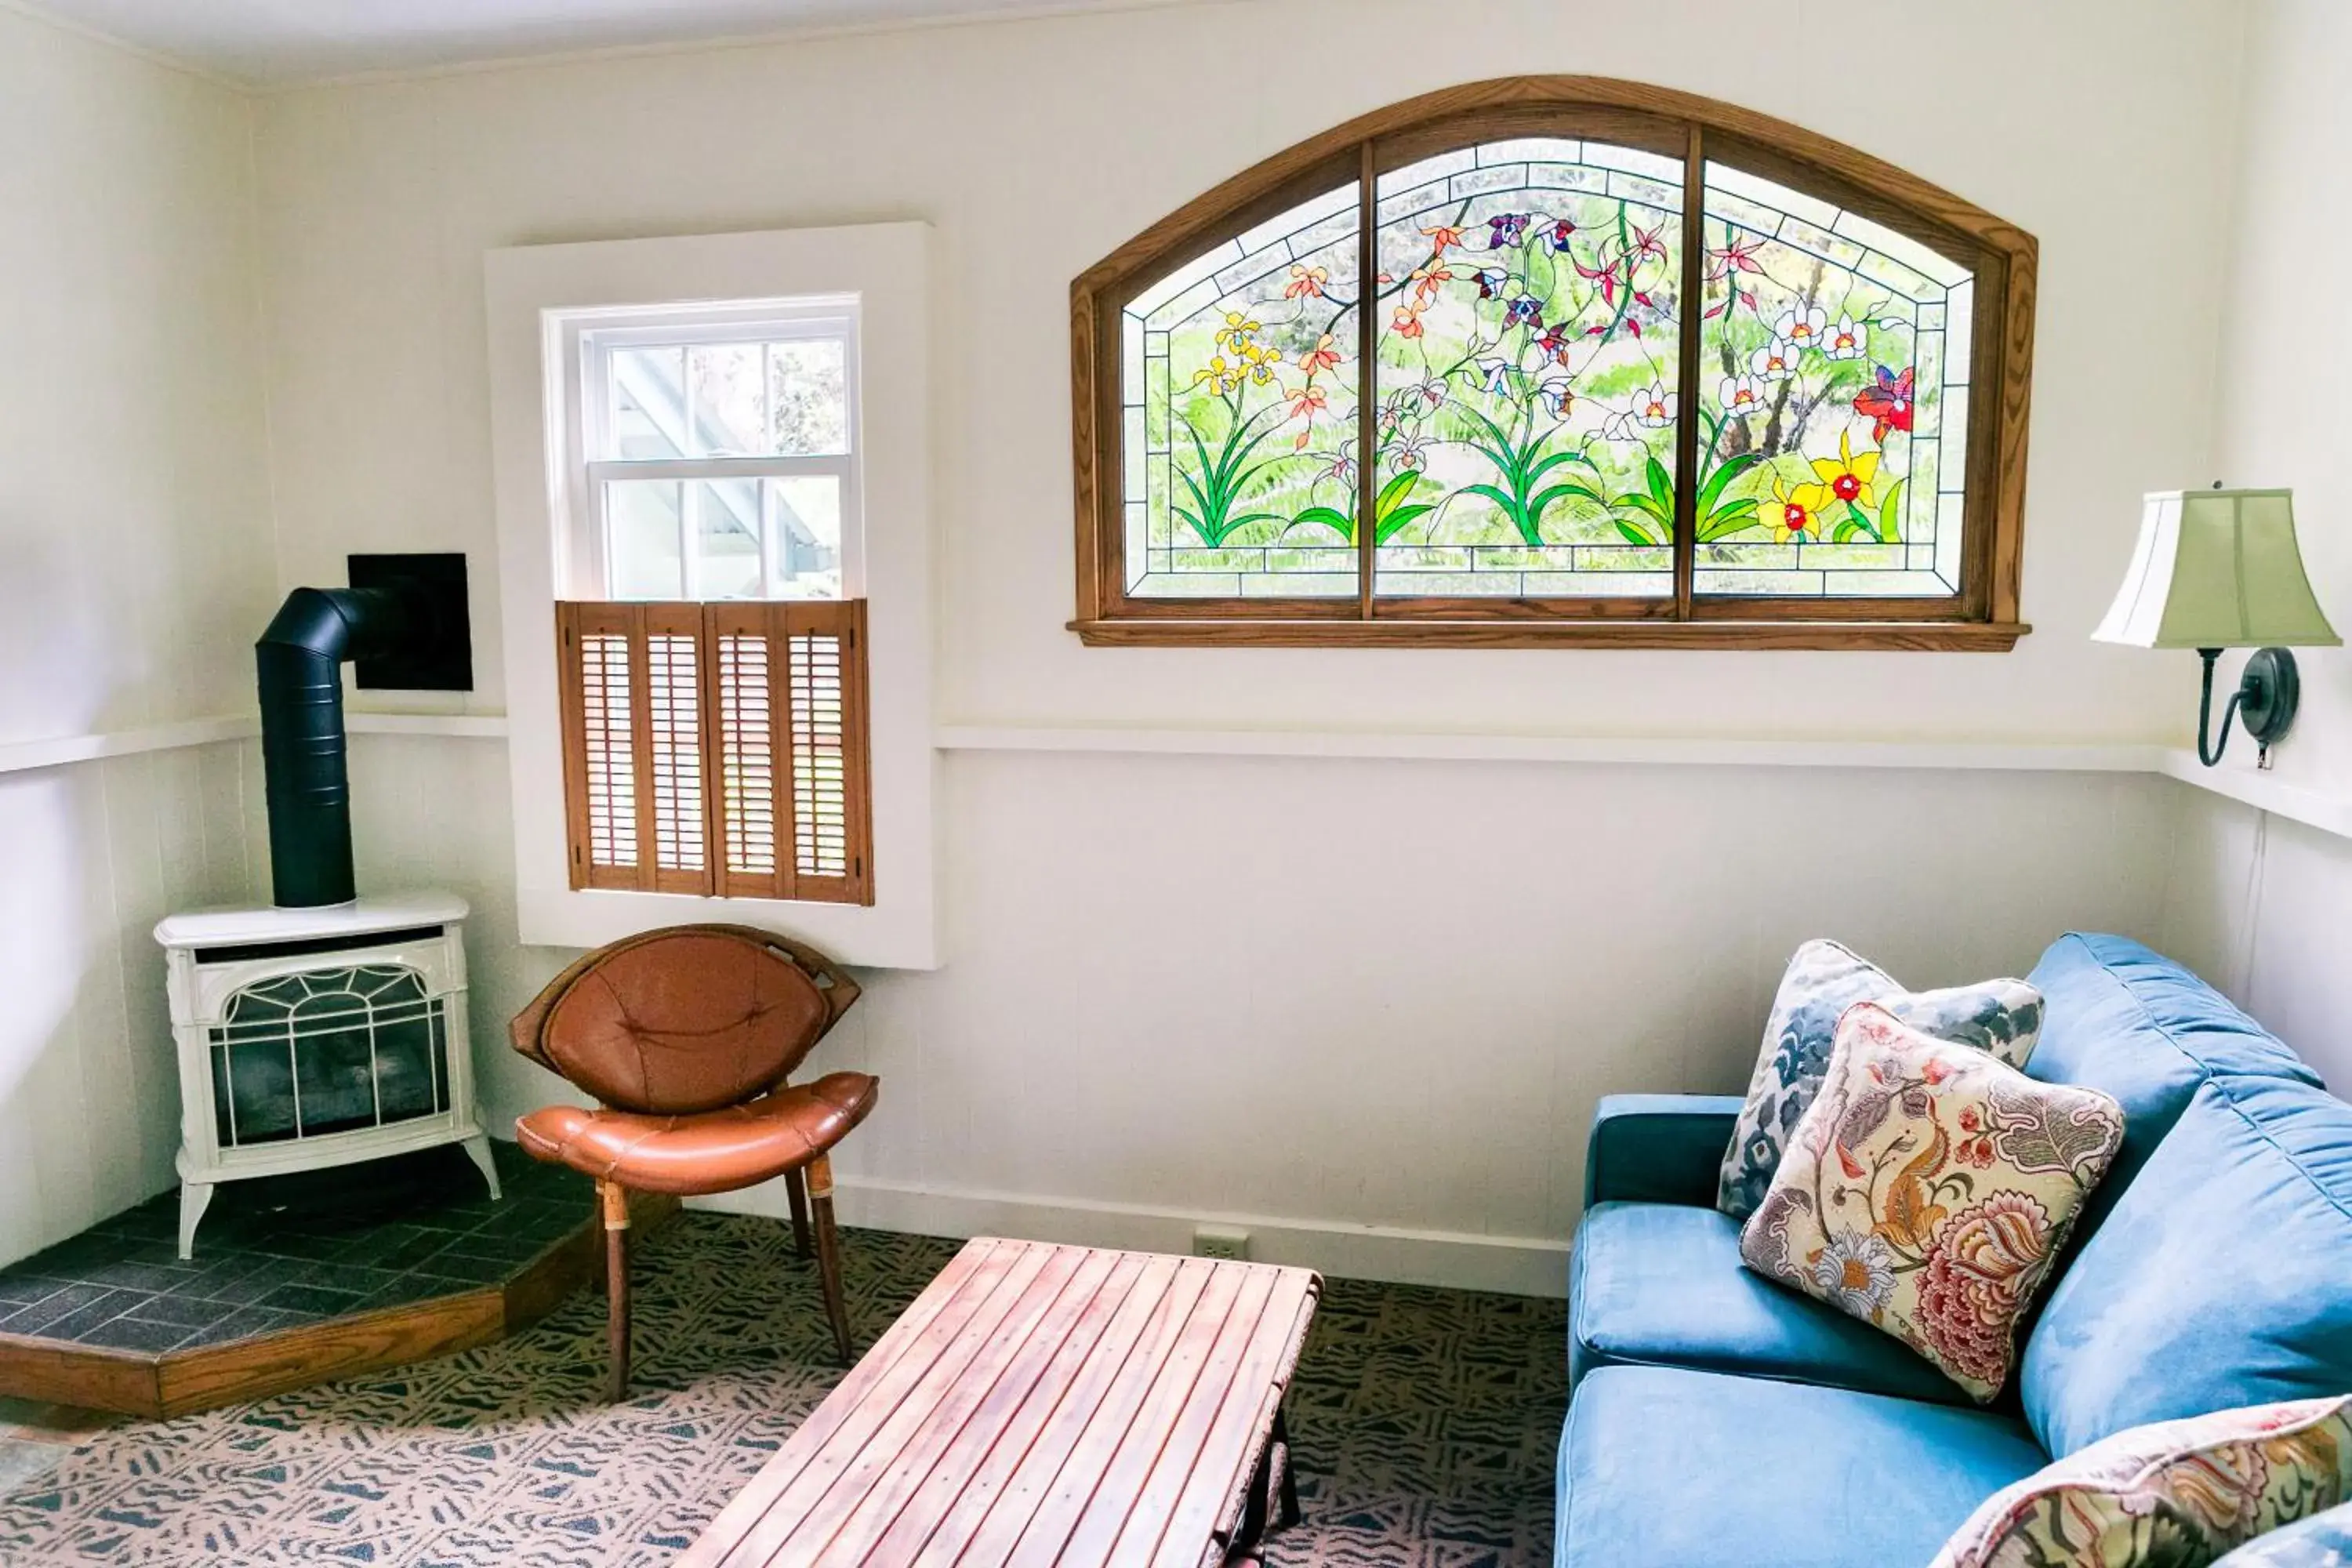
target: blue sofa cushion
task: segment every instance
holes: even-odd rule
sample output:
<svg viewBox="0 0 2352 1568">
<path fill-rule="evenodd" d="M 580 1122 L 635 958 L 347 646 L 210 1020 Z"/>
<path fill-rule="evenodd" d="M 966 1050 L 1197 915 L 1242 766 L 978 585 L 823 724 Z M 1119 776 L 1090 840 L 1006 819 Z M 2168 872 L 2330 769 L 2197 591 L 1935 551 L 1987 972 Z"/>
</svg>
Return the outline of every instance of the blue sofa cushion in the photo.
<svg viewBox="0 0 2352 1568">
<path fill-rule="evenodd" d="M 2021 1424 L 1999 1414 L 1847 1391 L 1681 1369 L 1612 1366 L 1593 1370 L 1578 1389 L 1570 1409 L 1559 1462 L 1556 1568 L 1895 1568 L 1929 1563 L 1946 1540 L 1989 1495 L 2042 1468 L 2046 1458 Z"/>
<path fill-rule="evenodd" d="M 2214 1568 L 2346 1568 L 2352 1563 L 2352 1503 L 2347 1503 L 2269 1532 L 2220 1559 Z"/>
<path fill-rule="evenodd" d="M 2186 968 L 2125 937 L 2070 933 L 2053 943 L 2029 978 L 2046 998 L 2042 1031 L 2026 1070 L 2032 1078 L 2097 1088 L 2116 1099 L 2125 1112 L 2126 1134 L 2122 1148 L 2078 1216 L 2072 1237 L 2074 1248 L 2084 1247 L 2209 1077 L 2266 1077 L 2317 1086 L 2321 1079 L 2305 1063 Z"/>
<path fill-rule="evenodd" d="M 1744 1102 L 1740 1097 L 1675 1094 L 1619 1094 L 1604 1096 L 1597 1106 L 1586 1149 L 1583 1205 L 1587 1211 L 1606 1201 L 1710 1205 L 1715 1201 L 1719 1163 Z"/>
<path fill-rule="evenodd" d="M 1948 1403 L 1967 1403 L 1967 1393 L 1904 1344 L 1877 1329 L 1743 1268 L 1738 1249 L 1739 1223 L 1713 1209 L 1655 1204 L 1604 1203 L 1588 1214 L 1577 1234 L 1570 1262 L 1569 1327 L 1571 1389 L 1592 1369 L 1605 1365 L 1667 1365 L 1780 1379 Z"/>
<path fill-rule="evenodd" d="M 2026 1349 L 2020 1386 L 2024 1410 L 2036 1434 L 2053 1454 L 2063 1456 L 2123 1428 L 2209 1411 L 2352 1391 L 2352 1107 L 2309 1084 L 2280 1079 L 2216 1078 L 2197 1090 L 2172 1130 L 2061 1279 Z"/>
</svg>

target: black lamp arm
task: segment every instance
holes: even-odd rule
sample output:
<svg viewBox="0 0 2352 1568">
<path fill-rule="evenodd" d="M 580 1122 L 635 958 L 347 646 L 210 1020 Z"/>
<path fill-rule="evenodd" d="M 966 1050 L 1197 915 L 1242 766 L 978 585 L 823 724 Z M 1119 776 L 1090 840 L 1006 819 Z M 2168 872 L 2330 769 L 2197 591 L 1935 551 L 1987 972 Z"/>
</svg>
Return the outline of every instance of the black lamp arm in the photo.
<svg viewBox="0 0 2352 1568">
<path fill-rule="evenodd" d="M 2201 763 L 2210 767 L 2217 764 L 2225 752 L 2231 727 L 2244 696 L 2243 689 L 2232 693 L 2226 705 L 2220 736 L 2209 743 L 2208 734 L 2216 666 L 2221 648 L 2203 648 L 2199 650 L 2203 665 L 2203 671 L 2200 714 L 2199 753 Z"/>
</svg>

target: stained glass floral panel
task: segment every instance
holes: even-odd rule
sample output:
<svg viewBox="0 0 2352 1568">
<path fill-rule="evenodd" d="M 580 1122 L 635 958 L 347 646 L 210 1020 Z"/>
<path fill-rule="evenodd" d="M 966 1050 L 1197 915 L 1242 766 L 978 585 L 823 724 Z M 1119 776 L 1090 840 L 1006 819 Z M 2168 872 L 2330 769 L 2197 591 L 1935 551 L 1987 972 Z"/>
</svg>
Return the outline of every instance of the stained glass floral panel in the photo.
<svg viewBox="0 0 2352 1568">
<path fill-rule="evenodd" d="M 1126 591 L 1136 597 L 1354 597 L 1359 591 L 1355 519 L 1359 187 L 1351 182 L 1236 237 L 1139 292 L 1121 310 Z"/>
<path fill-rule="evenodd" d="M 1948 596 L 1958 591 L 1973 280 L 1969 269 L 1875 222 L 1756 176 L 1711 163 L 1706 168 L 1706 270 L 1701 310 L 1700 464 L 1694 584 L 1697 594 L 1810 596 Z"/>
<path fill-rule="evenodd" d="M 1491 142 L 1440 154 L 1381 175 L 1377 191 L 1378 427 L 1376 592 L 1383 595 L 1665 596 L 1673 593 L 1672 538 L 1678 384 L 1683 169 L 1680 161 L 1596 142 L 1540 138 Z"/>
</svg>

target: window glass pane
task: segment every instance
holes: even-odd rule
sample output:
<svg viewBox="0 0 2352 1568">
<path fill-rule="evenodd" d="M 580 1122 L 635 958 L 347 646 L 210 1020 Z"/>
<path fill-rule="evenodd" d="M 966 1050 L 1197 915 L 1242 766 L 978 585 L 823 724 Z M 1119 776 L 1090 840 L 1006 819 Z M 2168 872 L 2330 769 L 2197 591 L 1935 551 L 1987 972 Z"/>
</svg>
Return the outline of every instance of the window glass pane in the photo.
<svg viewBox="0 0 2352 1568">
<path fill-rule="evenodd" d="M 621 600 L 674 600 L 685 597 L 680 544 L 682 488 L 677 482 L 663 480 L 618 480 L 604 486 L 608 544 L 610 597 Z"/>
<path fill-rule="evenodd" d="M 1121 316 L 1127 591 L 1137 596 L 1352 596 L 1358 592 L 1355 534 L 1358 186 L 1351 183 L 1287 211 L 1141 290 Z"/>
<path fill-rule="evenodd" d="M 1970 289 L 1967 269 L 1906 237 L 1755 176 L 1708 166 L 1700 445 L 1702 483 L 1694 585 L 1699 594 L 1943 596 L 1958 591 L 1958 538 L 1941 538 L 1944 513 L 1957 517 L 1963 477 Z"/>
<path fill-rule="evenodd" d="M 841 339 L 819 338 L 780 342 L 767 345 L 768 378 L 772 413 L 766 449 L 783 455 L 844 455 L 850 450 L 845 368 L 846 343 Z"/>
<path fill-rule="evenodd" d="M 682 350 L 672 348 L 614 350 L 609 356 L 610 393 L 606 459 L 666 459 L 685 456 L 684 431 L 685 385 Z"/>
<path fill-rule="evenodd" d="M 1449 152 L 1380 177 L 1376 590 L 1384 595 L 1671 595 L 1682 194 L 1677 164 L 1642 151 L 1562 139 L 1523 139 Z"/>
<path fill-rule="evenodd" d="M 775 598 L 836 599 L 843 597 L 841 480 L 833 475 L 818 475 L 768 479 L 770 529 L 775 542 Z"/>
<path fill-rule="evenodd" d="M 694 345 L 686 352 L 692 391 L 692 447 L 694 456 L 739 457 L 765 450 L 766 411 L 761 345 L 754 343 Z"/>
<path fill-rule="evenodd" d="M 763 597 L 762 526 L 761 481 L 748 479 L 694 482 L 688 486 L 688 503 L 693 510 L 697 554 L 691 596 L 700 601 Z"/>
</svg>

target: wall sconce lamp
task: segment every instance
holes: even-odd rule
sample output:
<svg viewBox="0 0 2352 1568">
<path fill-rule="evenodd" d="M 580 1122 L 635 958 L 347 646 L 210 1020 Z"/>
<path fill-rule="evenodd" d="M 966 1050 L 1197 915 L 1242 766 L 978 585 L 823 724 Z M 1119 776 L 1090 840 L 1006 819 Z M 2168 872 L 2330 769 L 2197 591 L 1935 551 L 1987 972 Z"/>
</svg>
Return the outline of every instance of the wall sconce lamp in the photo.
<svg viewBox="0 0 2352 1568">
<path fill-rule="evenodd" d="M 2209 767 L 2219 763 L 2227 745 L 2232 718 L 2240 718 L 2260 748 L 2258 766 L 2268 767 L 2270 748 L 2288 731 L 2295 713 L 2300 687 L 2291 646 L 2341 646 L 2308 582 L 2296 541 L 2290 489 L 2221 489 L 2147 494 L 2142 527 L 2126 578 L 2094 639 L 2137 647 L 2196 647 L 2204 662 L 2199 734 L 2200 760 Z M 2219 738 L 2208 741 L 2215 664 L 2223 647 L 2256 647 L 2226 709 Z"/>
</svg>

